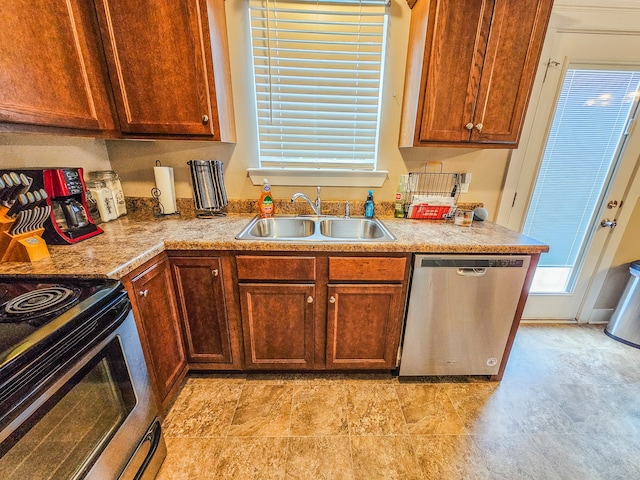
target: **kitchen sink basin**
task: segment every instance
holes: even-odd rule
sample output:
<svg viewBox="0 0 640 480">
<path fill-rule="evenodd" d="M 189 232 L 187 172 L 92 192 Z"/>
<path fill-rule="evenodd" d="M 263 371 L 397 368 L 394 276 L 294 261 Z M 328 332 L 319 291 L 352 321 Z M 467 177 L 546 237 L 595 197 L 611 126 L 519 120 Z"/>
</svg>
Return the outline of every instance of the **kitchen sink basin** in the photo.
<svg viewBox="0 0 640 480">
<path fill-rule="evenodd" d="M 334 218 L 328 219 L 320 220 L 320 231 L 322 235 L 330 238 L 368 240 L 376 240 L 383 239 L 387 233 L 380 223 L 376 219 L 362 218 Z"/>
<path fill-rule="evenodd" d="M 315 222 L 307 218 L 294 218 L 275 217 L 271 218 L 260 218 L 256 221 L 251 223 L 251 227 L 247 233 L 253 237 L 273 239 L 304 238 L 308 237 L 314 234 L 315 230 Z"/>
<path fill-rule="evenodd" d="M 396 239 L 382 223 L 379 219 L 375 218 L 319 216 L 275 216 L 277 217 L 265 218 L 255 217 L 236 237 L 236 239 L 245 240 L 316 242 L 377 242 L 395 241 Z"/>
</svg>

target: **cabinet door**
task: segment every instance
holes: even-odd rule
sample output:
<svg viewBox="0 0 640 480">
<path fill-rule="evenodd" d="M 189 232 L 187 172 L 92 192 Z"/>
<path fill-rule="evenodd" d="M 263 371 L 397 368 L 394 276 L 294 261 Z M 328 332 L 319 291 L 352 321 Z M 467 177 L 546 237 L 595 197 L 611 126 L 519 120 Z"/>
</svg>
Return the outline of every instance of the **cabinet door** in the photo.
<svg viewBox="0 0 640 480">
<path fill-rule="evenodd" d="M 329 285 L 328 290 L 326 365 L 328 369 L 391 369 L 395 367 L 403 316 L 402 285 Z"/>
<path fill-rule="evenodd" d="M 133 294 L 138 313 L 137 319 L 141 327 L 141 335 L 150 366 L 151 373 L 159 400 L 164 405 L 168 394 L 177 382 L 181 380 L 186 367 L 186 358 L 178 322 L 178 316 L 175 299 L 173 292 L 171 274 L 168 262 L 165 258 L 132 280 Z"/>
<path fill-rule="evenodd" d="M 111 81 L 113 87 L 121 131 L 140 134 L 170 134 L 213 135 L 216 128 L 211 106 L 212 70 L 205 49 L 211 45 L 206 17 L 206 3 L 202 0 L 96 0 L 102 35 Z"/>
<path fill-rule="evenodd" d="M 497 0 L 492 23 L 473 121 L 474 126 L 470 140 L 475 143 L 494 143 L 517 144 L 538 65 L 543 43 L 552 6 L 553 0 Z"/>
<path fill-rule="evenodd" d="M 200 362 L 230 364 L 234 361 L 232 351 L 226 304 L 222 279 L 223 275 L 221 261 L 219 257 L 193 258 L 171 258 L 174 277 L 176 284 L 179 308 L 183 322 L 188 358 L 189 362 Z"/>
<path fill-rule="evenodd" d="M 106 77 L 94 9 L 90 1 L 70 0 L 65 2 L 45 0 L 5 0 L 0 9 L 0 43 L 2 50 L 0 57 L 0 122 L 37 125 L 89 130 L 114 130 L 114 126 L 106 81 Z"/>
<path fill-rule="evenodd" d="M 309 369 L 313 367 L 314 351 L 315 286 L 308 284 L 239 284 L 241 304 L 241 312 L 245 354 L 245 366 L 249 368 L 274 369 Z"/>
<path fill-rule="evenodd" d="M 470 127 L 473 123 L 476 100 L 485 54 L 495 0 L 439 0 L 430 2 L 428 15 L 427 38 L 423 68 L 425 72 L 424 85 L 424 98 L 419 137 L 418 141 L 467 142 L 470 136 Z"/>
</svg>

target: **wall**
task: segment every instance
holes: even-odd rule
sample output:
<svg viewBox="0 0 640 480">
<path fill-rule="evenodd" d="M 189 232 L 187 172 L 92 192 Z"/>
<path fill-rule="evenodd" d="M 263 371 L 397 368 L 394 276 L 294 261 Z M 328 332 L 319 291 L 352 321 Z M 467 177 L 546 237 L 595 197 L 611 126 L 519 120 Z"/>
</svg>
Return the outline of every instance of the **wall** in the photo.
<svg viewBox="0 0 640 480">
<path fill-rule="evenodd" d="M 249 23 L 246 0 L 225 0 L 226 7 L 237 132 L 237 145 L 212 144 L 205 142 L 160 141 L 148 142 L 118 140 L 105 142 L 112 165 L 121 175 L 126 196 L 150 196 L 150 190 L 154 186 L 152 168 L 158 159 L 164 166 L 173 166 L 176 179 L 176 193 L 178 197 L 191 197 L 191 186 L 187 162 L 191 159 L 216 159 L 224 162 L 225 187 L 229 198 L 258 198 L 260 187 L 252 185 L 246 173 L 246 168 L 258 166 L 257 129 L 254 114 L 251 64 L 244 59 L 250 58 Z M 509 151 L 497 150 L 414 148 L 400 150 L 397 146 L 399 130 L 410 12 L 405 0 L 392 0 L 390 10 L 387 63 L 382 106 L 380 151 L 378 168 L 389 171 L 388 179 L 382 187 L 374 190 L 375 199 L 392 201 L 401 174 L 420 170 L 425 162 L 443 162 L 444 171 L 473 172 L 473 180 L 468 193 L 461 196 L 460 201 L 483 202 L 492 214 L 496 211 Z M 323 187 L 322 197 L 328 200 L 364 200 L 366 188 Z M 275 197 L 287 198 L 300 189 L 310 195 L 315 192 L 312 187 L 296 188 L 275 185 L 273 189 Z"/>
<path fill-rule="evenodd" d="M 65 166 L 74 167 L 83 167 L 86 171 L 95 170 L 109 170 L 111 166 L 104 141 L 90 138 L 65 137 L 30 134 L 15 134 L 1 133 L 0 138 L 0 168 L 29 168 Z"/>
</svg>

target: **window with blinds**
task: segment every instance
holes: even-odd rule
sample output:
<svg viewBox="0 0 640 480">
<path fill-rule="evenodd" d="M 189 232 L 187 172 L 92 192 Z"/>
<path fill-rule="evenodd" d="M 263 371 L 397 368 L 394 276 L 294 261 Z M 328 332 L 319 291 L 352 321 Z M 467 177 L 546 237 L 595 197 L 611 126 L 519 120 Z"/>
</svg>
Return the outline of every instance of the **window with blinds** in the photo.
<svg viewBox="0 0 640 480">
<path fill-rule="evenodd" d="M 387 19 L 386 0 L 250 0 L 251 28 L 260 155 L 260 167 L 321 168 L 375 170 L 377 153 L 381 91 Z"/>
</svg>

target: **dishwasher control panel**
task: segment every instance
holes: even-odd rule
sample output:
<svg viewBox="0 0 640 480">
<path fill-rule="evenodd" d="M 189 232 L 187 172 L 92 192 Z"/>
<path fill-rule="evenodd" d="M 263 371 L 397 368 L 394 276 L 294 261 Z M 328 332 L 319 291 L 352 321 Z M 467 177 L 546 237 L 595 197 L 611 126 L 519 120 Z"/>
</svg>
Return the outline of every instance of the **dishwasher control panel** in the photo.
<svg viewBox="0 0 640 480">
<path fill-rule="evenodd" d="M 458 259 L 446 258 L 433 257 L 429 258 L 421 258 L 420 267 L 443 267 L 448 268 L 452 267 L 461 268 L 493 268 L 497 267 L 512 268 L 519 268 L 523 267 L 525 261 L 522 257 L 508 258 L 482 258 L 474 259 L 466 258 Z"/>
</svg>

